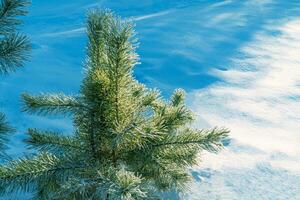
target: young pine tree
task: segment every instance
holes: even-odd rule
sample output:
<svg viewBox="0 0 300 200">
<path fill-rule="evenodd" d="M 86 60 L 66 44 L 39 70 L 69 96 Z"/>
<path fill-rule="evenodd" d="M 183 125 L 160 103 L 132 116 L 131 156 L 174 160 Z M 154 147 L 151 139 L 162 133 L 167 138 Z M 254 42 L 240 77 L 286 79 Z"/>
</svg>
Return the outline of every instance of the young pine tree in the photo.
<svg viewBox="0 0 300 200">
<path fill-rule="evenodd" d="M 25 15 L 27 13 L 25 9 L 28 3 L 27 1 L 23 0 L 1 0 L 0 3 L 0 74 L 6 74 L 13 71 L 17 68 L 23 66 L 24 62 L 28 57 L 30 48 L 29 41 L 27 37 L 17 32 L 16 26 L 21 24 L 21 21 L 16 17 Z M 0 112 L 0 153 L 2 156 L 5 145 L 6 139 L 6 135 L 13 130 L 7 122 L 4 114 Z"/>
<path fill-rule="evenodd" d="M 217 153 L 222 147 L 221 140 L 227 137 L 228 131 L 224 129 L 198 130 L 189 127 L 193 120 L 193 113 L 184 105 L 184 93 L 181 89 L 175 91 L 170 101 L 163 100 L 158 91 L 148 89 L 133 77 L 133 67 L 138 63 L 138 58 L 135 52 L 136 48 L 132 23 L 123 21 L 109 12 L 94 11 L 89 14 L 87 25 L 88 42 L 85 75 L 79 95 L 69 96 L 62 94 L 23 95 L 24 111 L 32 114 L 45 115 L 69 115 L 73 117 L 75 131 L 71 134 L 65 135 L 56 132 L 33 129 L 29 129 L 26 141 L 29 146 L 37 151 L 36 155 L 18 159 L 0 168 L 0 185 L 6 188 L 5 192 L 26 191 L 35 191 L 36 199 L 84 199 L 107 200 L 159 199 L 159 193 L 166 191 L 183 189 L 190 177 L 187 169 L 197 163 L 198 153 L 203 150 Z"/>
</svg>

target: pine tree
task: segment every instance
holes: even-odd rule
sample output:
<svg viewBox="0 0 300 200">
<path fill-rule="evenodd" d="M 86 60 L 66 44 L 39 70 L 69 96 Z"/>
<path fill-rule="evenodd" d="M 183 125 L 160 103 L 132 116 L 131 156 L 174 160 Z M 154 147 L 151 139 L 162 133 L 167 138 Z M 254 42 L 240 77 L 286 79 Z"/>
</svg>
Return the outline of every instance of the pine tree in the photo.
<svg viewBox="0 0 300 200">
<path fill-rule="evenodd" d="M 28 3 L 27 1 L 23 0 L 2 0 L 0 3 L 0 74 L 6 74 L 13 71 L 17 68 L 23 66 L 24 62 L 28 59 L 30 47 L 29 41 L 27 37 L 17 32 L 17 25 L 19 25 L 23 22 L 16 17 L 22 16 L 27 13 L 25 9 Z M 14 130 L 7 122 L 5 115 L 2 113 L 0 113 L 0 154 L 2 155 L 4 151 L 5 144 L 7 140 L 6 135 Z"/>
<path fill-rule="evenodd" d="M 43 94 L 35 95 L 23 94 L 23 111 L 44 116 L 55 115 L 72 116 L 74 123 L 74 132 L 70 134 L 64 134 L 46 130 L 29 129 L 26 142 L 29 147 L 36 150 L 36 154 L 18 159 L 0 168 L 0 186 L 4 188 L 3 193 L 22 191 L 34 191 L 36 199 L 83 199 L 108 200 L 158 199 L 161 192 L 172 190 L 182 190 L 190 179 L 188 168 L 197 164 L 197 158 L 202 150 L 217 152 L 222 148 L 222 140 L 227 137 L 228 130 L 224 129 L 197 130 L 189 127 L 194 119 L 192 111 L 187 108 L 184 103 L 184 90 L 176 90 L 169 101 L 164 100 L 157 90 L 148 89 L 133 77 L 133 68 L 138 62 L 138 57 L 135 52 L 136 46 L 136 41 L 132 23 L 121 19 L 108 11 L 93 11 L 88 15 L 87 30 L 88 39 L 85 75 L 78 95 L 69 96 L 64 94 Z"/>
</svg>

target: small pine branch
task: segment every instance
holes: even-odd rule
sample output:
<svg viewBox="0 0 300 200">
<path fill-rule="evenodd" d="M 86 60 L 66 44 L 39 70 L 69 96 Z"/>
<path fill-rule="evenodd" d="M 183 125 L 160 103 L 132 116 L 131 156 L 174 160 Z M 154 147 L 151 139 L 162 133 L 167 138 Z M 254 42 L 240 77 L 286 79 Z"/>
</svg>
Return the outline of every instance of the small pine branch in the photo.
<svg viewBox="0 0 300 200">
<path fill-rule="evenodd" d="M 23 16 L 27 14 L 27 12 L 25 8 L 29 5 L 29 1 L 25 0 L 1 0 L 0 5 L 0 35 L 4 35 L 9 34 L 15 31 L 15 27 L 16 25 L 20 25 L 22 21 L 16 18 L 19 16 Z"/>
<path fill-rule="evenodd" d="M 32 113 L 40 115 L 59 114 L 68 115 L 66 114 L 71 114 L 78 110 L 79 108 L 83 108 L 84 106 L 79 102 L 77 98 L 70 96 L 69 96 L 62 94 L 45 94 L 34 96 L 32 96 L 28 94 L 23 94 L 22 96 L 23 104 L 22 111 L 29 113 Z"/>
<path fill-rule="evenodd" d="M 176 135 L 172 135 L 166 138 L 165 138 L 164 142 L 156 144 L 153 146 L 156 147 L 175 146 L 179 145 L 178 146 L 182 145 L 187 147 L 188 149 L 191 144 L 193 144 L 200 147 L 198 148 L 211 152 L 218 152 L 221 148 L 222 150 L 223 146 L 222 141 L 226 138 L 228 137 L 229 130 L 225 129 L 221 129 L 215 128 L 211 130 L 200 130 L 196 131 L 188 129 L 184 133 Z"/>
<path fill-rule="evenodd" d="M 90 43 L 89 41 L 88 48 L 88 66 L 91 68 L 97 67 L 99 64 L 106 65 L 107 63 L 106 40 L 105 38 L 107 34 L 105 33 L 109 28 L 109 24 L 111 20 L 112 22 L 113 16 L 111 13 L 107 13 L 103 12 L 99 16 L 99 11 L 93 11 L 88 14 L 87 27 L 87 33 Z"/>
<path fill-rule="evenodd" d="M 23 66 L 25 62 L 29 59 L 29 55 L 31 47 L 28 37 L 18 33 L 16 26 L 21 24 L 21 20 L 17 17 L 27 14 L 25 7 L 30 3 L 26 0 L 1 0 L 0 5 L 0 74 L 6 74 L 14 71 L 18 68 Z"/>
<path fill-rule="evenodd" d="M 1 134 L 2 135 L 15 131 L 14 130 L 8 123 L 4 114 L 2 113 L 0 113 L 0 140 L 2 140 L 1 138 Z"/>
<path fill-rule="evenodd" d="M 29 129 L 28 132 L 29 138 L 25 139 L 25 143 L 27 143 L 31 149 L 32 148 L 37 149 L 41 151 L 59 152 L 63 152 L 67 150 L 74 151 L 86 151 L 86 149 L 81 145 L 80 141 L 79 141 L 73 137 L 69 136 L 65 136 L 61 134 L 55 132 L 47 131 L 40 131 L 36 129 Z"/>
<path fill-rule="evenodd" d="M 181 168 L 170 165 L 169 166 L 165 164 L 161 163 L 159 166 L 160 168 L 159 170 L 153 178 L 153 180 L 156 184 L 160 191 L 168 191 L 172 189 L 176 191 L 182 191 L 186 189 L 186 183 L 191 180 L 191 178 L 187 171 Z"/>
<path fill-rule="evenodd" d="M 149 107 L 147 106 L 153 107 L 155 104 L 160 98 L 160 92 L 157 90 L 148 90 L 144 89 L 140 91 L 143 95 L 140 95 L 143 97 L 141 102 L 141 106 L 142 106 Z"/>
<path fill-rule="evenodd" d="M 5 158 L 7 158 L 7 156 L 4 151 L 7 147 L 6 144 L 8 141 L 8 134 L 13 132 L 15 131 L 8 123 L 6 118 L 4 114 L 0 112 L 0 157 Z"/>
<path fill-rule="evenodd" d="M 25 61 L 29 60 L 29 54 L 31 47 L 29 41 L 29 40 L 26 36 L 18 34 L 13 34 L 9 35 L 4 37 L 5 38 L 0 38 L 0 74 L 6 74 L 10 72 L 12 72 L 16 70 L 16 68 L 21 67 L 23 66 Z"/>
<path fill-rule="evenodd" d="M 185 104 L 184 103 L 185 98 L 185 94 L 184 90 L 180 89 L 176 89 L 171 98 L 171 102 L 173 106 L 177 106 Z"/>
<path fill-rule="evenodd" d="M 48 153 L 42 153 L 32 158 L 27 157 L 18 159 L 9 163 L 9 164 L 0 167 L 0 187 L 6 189 L 1 193 L 9 193 L 16 190 L 30 191 L 34 188 L 36 183 L 41 182 L 47 181 L 48 177 L 53 177 L 55 176 L 57 180 L 65 180 L 66 175 L 70 175 L 71 172 L 85 167 L 72 164 L 69 160 L 64 160 L 55 156 L 55 155 Z"/>
<path fill-rule="evenodd" d="M 188 109 L 184 106 L 171 107 L 167 105 L 165 105 L 156 110 L 156 115 L 154 119 L 157 127 L 161 132 L 169 132 L 174 129 L 178 128 L 187 124 L 193 121 L 194 119 L 193 113 Z"/>
<path fill-rule="evenodd" d="M 126 169 L 122 169 L 116 172 L 116 174 L 112 176 L 112 183 L 108 191 L 108 194 L 111 199 L 120 199 L 129 200 L 140 199 L 144 199 L 147 197 L 147 193 L 142 186 L 142 182 L 143 180 L 141 176 L 137 176 L 132 172 L 124 170 Z"/>
<path fill-rule="evenodd" d="M 9 155 L 8 154 L 7 155 L 5 151 L 7 148 L 8 138 L 9 134 L 14 132 L 15 131 L 14 128 L 9 125 L 6 118 L 4 114 L 0 112 L 0 157 L 2 161 L 6 160 L 10 160 L 11 159 Z"/>
</svg>

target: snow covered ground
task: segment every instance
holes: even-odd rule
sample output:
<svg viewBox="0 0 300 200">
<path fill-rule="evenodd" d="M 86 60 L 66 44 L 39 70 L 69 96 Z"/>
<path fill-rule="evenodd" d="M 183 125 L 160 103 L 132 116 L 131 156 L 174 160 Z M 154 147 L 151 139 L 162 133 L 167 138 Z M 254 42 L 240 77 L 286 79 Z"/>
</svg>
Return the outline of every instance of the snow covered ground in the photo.
<svg viewBox="0 0 300 200">
<path fill-rule="evenodd" d="M 278 34 L 271 36 L 264 31 L 256 33 L 251 42 L 247 43 L 240 48 L 240 56 L 232 59 L 229 70 L 212 70 L 212 73 L 222 78 L 223 83 L 215 84 L 203 89 L 192 92 L 191 97 L 192 103 L 191 107 L 196 109 L 196 113 L 200 115 L 199 122 L 204 119 L 207 124 L 212 125 L 217 124 L 230 127 L 232 140 L 225 150 L 221 154 L 215 155 L 210 154 L 203 156 L 203 161 L 200 167 L 192 170 L 197 183 L 192 185 L 191 193 L 188 199 L 265 199 L 285 200 L 290 199 L 300 199 L 299 187 L 300 183 L 300 103 L 299 99 L 300 89 L 299 85 L 300 77 L 300 57 L 299 53 L 300 45 L 300 21 L 296 19 L 291 19 L 278 26 L 269 25 L 267 31 L 278 31 Z"/>
</svg>

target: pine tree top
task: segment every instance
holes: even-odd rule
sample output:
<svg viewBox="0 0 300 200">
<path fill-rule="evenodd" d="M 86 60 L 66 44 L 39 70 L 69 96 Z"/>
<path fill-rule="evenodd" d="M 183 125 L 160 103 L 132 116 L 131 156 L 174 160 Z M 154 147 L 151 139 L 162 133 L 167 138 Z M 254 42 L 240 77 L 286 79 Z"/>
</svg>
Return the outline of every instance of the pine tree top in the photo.
<svg viewBox="0 0 300 200">
<path fill-rule="evenodd" d="M 141 199 L 159 199 L 159 194 L 164 191 L 176 190 L 181 191 L 190 179 L 188 168 L 197 164 L 197 158 L 202 150 L 217 152 L 223 147 L 222 140 L 227 137 L 228 130 L 215 128 L 208 130 L 200 130 L 189 128 L 194 119 L 192 111 L 184 104 L 184 90 L 176 90 L 169 101 L 163 99 L 158 90 L 151 90 L 136 80 L 133 75 L 133 68 L 138 62 L 138 57 L 135 52 L 136 46 L 136 41 L 132 22 L 121 19 L 108 11 L 97 11 L 89 12 L 87 23 L 87 34 L 88 38 L 87 55 L 84 78 L 78 95 L 70 96 L 63 94 L 45 94 L 35 95 L 23 94 L 23 111 L 44 116 L 60 114 L 66 116 L 72 116 L 75 130 L 73 134 L 66 135 L 50 131 L 29 129 L 26 141 L 29 147 L 37 150 L 36 155 L 18 159 L 0 168 L 0 185 L 4 188 L 3 193 L 19 191 L 34 191 L 37 199 L 122 199 L 126 200 Z"/>
</svg>

